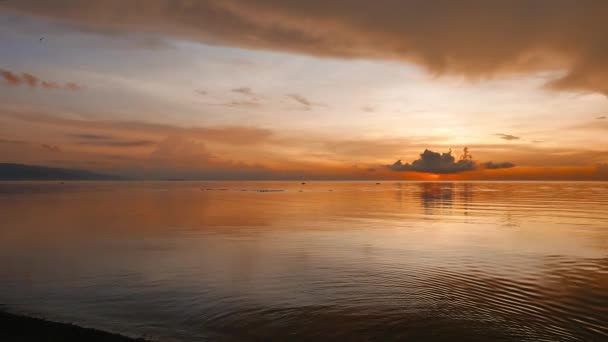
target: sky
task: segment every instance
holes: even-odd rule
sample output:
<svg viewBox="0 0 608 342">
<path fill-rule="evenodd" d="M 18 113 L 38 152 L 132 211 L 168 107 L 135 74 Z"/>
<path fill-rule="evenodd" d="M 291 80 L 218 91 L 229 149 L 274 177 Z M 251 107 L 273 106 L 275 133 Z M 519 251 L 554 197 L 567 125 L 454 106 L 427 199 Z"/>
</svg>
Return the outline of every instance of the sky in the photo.
<svg viewBox="0 0 608 342">
<path fill-rule="evenodd" d="M 0 162 L 84 169 L 136 178 L 239 179 L 568 180 L 608 180 L 608 29 L 608 2 L 555 0 L 369 1 L 225 0 L 221 1 L 169 0 L 128 1 L 32 0 L 0 0 Z"/>
</svg>

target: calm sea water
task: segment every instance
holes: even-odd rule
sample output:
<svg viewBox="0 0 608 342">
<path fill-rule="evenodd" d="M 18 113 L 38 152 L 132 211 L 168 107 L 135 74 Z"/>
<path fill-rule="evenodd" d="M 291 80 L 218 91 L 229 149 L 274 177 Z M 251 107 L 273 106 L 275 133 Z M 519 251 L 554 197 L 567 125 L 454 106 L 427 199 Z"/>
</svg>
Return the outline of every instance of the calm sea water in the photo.
<svg viewBox="0 0 608 342">
<path fill-rule="evenodd" d="M 439 341 L 608 341 L 608 183 L 514 183 L 318 182 L 168 182 L 35 182 L 31 183 L 0 183 L 0 303 L 9 311 L 26 313 L 136 336 L 144 335 L 163 341 L 240 340 Z"/>
</svg>

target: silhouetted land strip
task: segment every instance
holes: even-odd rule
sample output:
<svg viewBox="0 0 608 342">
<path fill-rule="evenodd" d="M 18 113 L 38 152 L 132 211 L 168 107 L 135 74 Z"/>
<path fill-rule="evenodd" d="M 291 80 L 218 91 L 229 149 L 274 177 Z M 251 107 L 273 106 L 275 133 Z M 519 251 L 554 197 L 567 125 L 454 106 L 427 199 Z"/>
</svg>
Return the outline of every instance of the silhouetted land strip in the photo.
<svg viewBox="0 0 608 342">
<path fill-rule="evenodd" d="M 76 169 L 56 168 L 41 166 L 5 163 L 0 163 L 0 180 L 118 180 L 122 179 L 121 177 L 97 173 L 85 170 Z"/>
<path fill-rule="evenodd" d="M 42 319 L 29 317 L 2 312 L 0 312 L 0 341 L 7 342 L 27 342 L 31 341 L 42 342 L 80 342 L 84 341 L 91 342 L 131 342 L 135 341 L 144 342 L 149 341 L 142 338 L 135 339 L 94 329 L 81 327 L 71 324 L 53 322 Z"/>
</svg>

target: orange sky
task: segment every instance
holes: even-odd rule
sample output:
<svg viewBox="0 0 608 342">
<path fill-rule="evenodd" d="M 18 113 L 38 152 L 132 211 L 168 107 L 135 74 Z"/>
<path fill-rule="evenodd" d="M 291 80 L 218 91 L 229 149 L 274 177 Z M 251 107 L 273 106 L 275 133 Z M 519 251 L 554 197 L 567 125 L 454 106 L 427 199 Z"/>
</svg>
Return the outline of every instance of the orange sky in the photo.
<svg viewBox="0 0 608 342">
<path fill-rule="evenodd" d="M 408 1 L 350 1 L 349 6 L 318 1 L 243 0 L 183 2 L 147 1 L 144 5 L 116 0 L 91 2 L 60 0 L 51 3 L 26 0 L 0 2 L 0 43 L 3 47 L 0 63 L 0 162 L 80 168 L 140 178 L 251 179 L 403 179 L 608 180 L 608 46 L 605 39 L 608 4 L 600 1 L 471 1 L 457 2 Z M 430 160 L 415 162 L 426 149 L 444 154 L 452 148 L 454 159 L 435 164 Z M 462 148 L 468 147 L 472 156 L 470 164 L 458 164 Z M 387 168 L 399 159 L 404 166 Z"/>
</svg>

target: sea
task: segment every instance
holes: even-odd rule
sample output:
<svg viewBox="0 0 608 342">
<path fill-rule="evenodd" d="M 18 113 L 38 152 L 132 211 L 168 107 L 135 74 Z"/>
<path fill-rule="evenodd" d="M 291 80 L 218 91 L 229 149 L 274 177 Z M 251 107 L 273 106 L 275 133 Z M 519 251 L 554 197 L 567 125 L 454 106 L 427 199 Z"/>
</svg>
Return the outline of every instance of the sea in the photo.
<svg viewBox="0 0 608 342">
<path fill-rule="evenodd" d="M 0 310 L 50 319 L 160 341 L 608 341 L 608 182 L 457 182 L 335 181 L 219 182 L 153 181 L 49 182 L 0 182 Z"/>
</svg>

